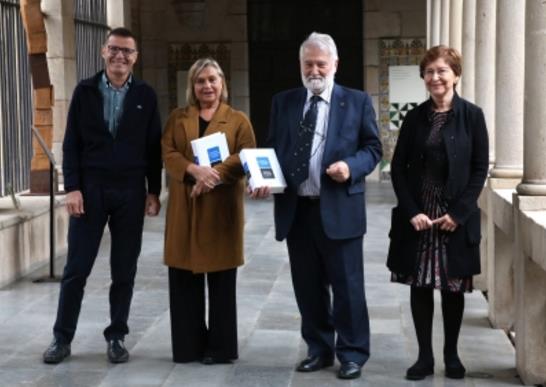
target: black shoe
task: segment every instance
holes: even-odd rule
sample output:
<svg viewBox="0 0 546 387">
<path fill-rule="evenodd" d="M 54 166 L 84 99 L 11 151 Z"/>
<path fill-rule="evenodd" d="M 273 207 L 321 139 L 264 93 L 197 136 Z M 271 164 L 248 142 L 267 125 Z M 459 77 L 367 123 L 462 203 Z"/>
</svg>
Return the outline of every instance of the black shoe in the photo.
<svg viewBox="0 0 546 387">
<path fill-rule="evenodd" d="M 296 371 L 301 372 L 313 372 L 333 365 L 333 358 L 329 357 L 315 356 L 308 356 L 307 358 L 300 362 L 298 366 L 296 367 Z"/>
<path fill-rule="evenodd" d="M 428 362 L 419 360 L 409 368 L 406 373 L 406 379 L 411 380 L 421 380 L 430 375 L 434 375 L 434 361 L 430 361 Z"/>
<path fill-rule="evenodd" d="M 108 340 L 107 351 L 107 355 L 110 362 L 115 364 L 119 363 L 123 363 L 127 362 L 129 358 L 129 354 L 126 348 L 125 348 L 123 340 L 119 339 Z"/>
<path fill-rule="evenodd" d="M 362 366 L 354 362 L 343 362 L 345 363 L 341 363 L 341 365 L 337 373 L 337 377 L 340 379 L 355 379 L 360 377 L 361 375 L 361 370 Z"/>
<path fill-rule="evenodd" d="M 56 339 L 54 339 L 46 350 L 43 354 L 43 359 L 44 363 L 49 364 L 57 364 L 63 361 L 67 357 L 71 354 L 70 344 L 65 344 L 60 342 Z"/>
<path fill-rule="evenodd" d="M 445 359 L 445 377 L 453 379 L 463 379 L 465 376 L 466 370 L 460 360 L 458 356 L 456 356 L 449 359 Z"/>
<path fill-rule="evenodd" d="M 219 358 L 211 356 L 206 356 L 202 358 L 201 363 L 205 365 L 224 364 L 231 364 L 233 360 L 229 359 Z"/>
</svg>

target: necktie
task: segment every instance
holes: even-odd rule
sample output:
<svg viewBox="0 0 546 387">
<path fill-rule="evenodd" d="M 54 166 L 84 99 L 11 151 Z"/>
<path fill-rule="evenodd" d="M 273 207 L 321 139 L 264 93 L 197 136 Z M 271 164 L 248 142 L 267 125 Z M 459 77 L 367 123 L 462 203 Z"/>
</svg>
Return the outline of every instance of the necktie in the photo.
<svg viewBox="0 0 546 387">
<path fill-rule="evenodd" d="M 293 149 L 292 160 L 289 175 L 290 179 L 296 187 L 308 178 L 309 172 L 309 162 L 315 129 L 317 120 L 318 108 L 318 103 L 321 99 L 321 97 L 315 95 L 311 97 L 311 102 L 310 106 L 301 122 L 296 143 Z"/>
</svg>

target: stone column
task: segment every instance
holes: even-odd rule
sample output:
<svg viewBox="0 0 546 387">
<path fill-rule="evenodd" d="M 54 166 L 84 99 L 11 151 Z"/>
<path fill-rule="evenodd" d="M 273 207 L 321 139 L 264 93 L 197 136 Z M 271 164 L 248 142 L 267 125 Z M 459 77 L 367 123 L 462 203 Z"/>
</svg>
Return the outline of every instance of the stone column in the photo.
<svg viewBox="0 0 546 387">
<path fill-rule="evenodd" d="M 441 14 L 440 37 L 440 44 L 449 45 L 450 20 L 450 0 L 441 0 Z"/>
<path fill-rule="evenodd" d="M 510 90 L 510 93 L 497 93 L 495 113 L 496 119 L 496 154 L 495 165 L 491 172 L 491 176 L 484 191 L 488 198 L 486 223 L 487 243 L 487 263 L 488 269 L 487 282 L 489 305 L 489 318 L 494 328 L 511 329 L 514 322 L 514 256 L 513 252 L 514 236 L 513 225 L 514 221 L 513 208 L 507 200 L 503 200 L 507 192 L 511 192 L 521 180 L 523 157 L 523 120 L 524 50 L 525 14 L 525 2 L 506 0 L 497 0 L 497 20 L 499 27 L 496 36 L 497 53 L 496 58 L 496 89 L 501 90 Z"/>
<path fill-rule="evenodd" d="M 109 26 L 113 28 L 120 27 L 124 27 L 131 28 L 131 8 L 130 0 L 107 0 L 107 22 Z"/>
<path fill-rule="evenodd" d="M 76 75 L 74 8 L 74 0 L 42 0 L 42 10 L 46 16 L 45 24 L 48 35 L 48 46 L 47 59 L 52 83 L 55 87 L 53 113 L 53 144 L 52 149 L 58 166 L 62 165 L 62 144 L 66 123 L 66 119 L 72 94 L 77 82 Z"/>
<path fill-rule="evenodd" d="M 496 40 L 496 89 L 507 91 L 496 93 L 495 98 L 495 164 L 490 177 L 501 178 L 521 179 L 523 166 L 523 132 L 524 102 L 523 98 L 524 88 L 524 62 L 525 51 L 524 47 L 525 41 L 524 37 L 525 31 L 525 1 L 497 0 L 497 24 L 503 27 L 497 29 Z M 533 79 L 533 84 L 538 80 Z M 546 99 L 541 101 L 542 105 Z"/>
<path fill-rule="evenodd" d="M 546 300 L 544 296 L 546 289 L 546 250 L 544 242 L 544 215 L 546 211 L 546 157 L 544 151 L 544 144 L 546 140 L 546 90 L 544 86 L 546 79 L 544 68 L 546 64 L 546 4 L 540 0 L 530 0 L 526 2 L 525 39 L 524 144 L 523 177 L 522 183 L 516 187 L 518 195 L 514 195 L 515 239 L 514 259 L 516 260 L 516 362 L 518 373 L 525 384 L 543 384 L 546 379 L 546 369 L 543 362 L 546 357 L 546 325 L 543 320 L 546 313 Z"/>
<path fill-rule="evenodd" d="M 431 33 L 430 46 L 428 47 L 436 46 L 440 44 L 440 33 L 441 11 L 441 0 L 432 0 L 431 7 Z"/>
<path fill-rule="evenodd" d="M 462 50 L 463 63 L 462 68 L 463 74 L 461 82 L 461 93 L 464 98 L 472 102 L 475 102 L 475 55 L 476 47 L 475 43 L 476 35 L 476 0 L 464 0 L 463 7 L 463 27 Z"/>
<path fill-rule="evenodd" d="M 495 151 L 494 147 L 495 143 L 495 46 L 496 12 L 496 0 L 489 0 L 485 1 L 477 1 L 476 16 L 476 53 L 475 96 L 476 104 L 483 109 L 489 134 L 489 157 L 491 165 L 494 161 L 495 157 Z"/>
<path fill-rule="evenodd" d="M 496 15 L 496 0 L 490 0 L 484 1 L 478 0 L 476 10 L 476 38 L 475 77 L 475 102 L 483 109 L 489 135 L 489 158 L 491 165 L 494 161 L 495 105 L 495 37 Z M 490 201 L 487 192 L 482 192 L 480 207 L 482 211 L 482 229 L 481 258 L 482 274 L 476 277 L 476 287 L 481 290 L 487 290 L 488 283 L 487 274 L 489 270 L 488 263 L 494 255 L 494 236 L 493 232 Z"/>
<path fill-rule="evenodd" d="M 546 196 L 546 155 L 545 151 L 546 133 L 546 73 L 544 69 L 546 65 L 546 4 L 542 1 L 532 0 L 526 2 L 525 63 L 525 99 L 524 140 L 524 166 L 522 183 L 517 188 L 518 194 L 530 196 Z"/>
<path fill-rule="evenodd" d="M 456 49 L 457 51 L 461 52 L 462 48 L 462 29 L 463 7 L 463 0 L 450 0 L 450 7 L 449 42 L 449 46 Z"/>
<path fill-rule="evenodd" d="M 432 12 L 431 14 L 432 6 L 432 0 L 427 0 L 426 7 L 426 16 L 427 20 L 426 33 L 426 48 L 431 47 L 430 43 L 431 41 L 431 30 Z"/>
</svg>

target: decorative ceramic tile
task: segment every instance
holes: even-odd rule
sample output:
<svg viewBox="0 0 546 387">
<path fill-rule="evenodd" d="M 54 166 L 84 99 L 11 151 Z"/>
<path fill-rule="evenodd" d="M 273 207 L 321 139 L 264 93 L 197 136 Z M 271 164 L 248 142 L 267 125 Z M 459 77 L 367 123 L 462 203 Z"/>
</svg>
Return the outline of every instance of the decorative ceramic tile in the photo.
<svg viewBox="0 0 546 387">
<path fill-rule="evenodd" d="M 390 163 L 398 135 L 399 129 L 404 118 L 408 111 L 422 101 L 414 103 L 402 104 L 392 103 L 389 100 L 389 66 L 412 65 L 418 65 L 426 51 L 425 38 L 418 38 L 414 39 L 381 39 L 379 42 L 380 64 L 379 69 L 379 116 L 380 134 L 383 145 L 384 155 L 384 159 L 382 163 L 382 168 L 387 170 Z"/>
<path fill-rule="evenodd" d="M 407 113 L 418 105 L 418 103 L 391 103 L 389 110 L 389 124 L 390 122 L 389 129 L 392 130 L 399 130 L 404 119 Z"/>
</svg>

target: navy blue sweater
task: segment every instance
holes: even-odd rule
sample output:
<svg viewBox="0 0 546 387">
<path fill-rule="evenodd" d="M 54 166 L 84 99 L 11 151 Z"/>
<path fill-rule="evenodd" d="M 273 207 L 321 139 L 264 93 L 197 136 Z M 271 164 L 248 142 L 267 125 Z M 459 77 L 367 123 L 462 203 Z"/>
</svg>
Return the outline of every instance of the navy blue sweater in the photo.
<svg viewBox="0 0 546 387">
<path fill-rule="evenodd" d="M 116 137 L 113 137 L 103 119 L 103 99 L 98 86 L 103 71 L 90 78 L 82 81 L 76 87 L 70 104 L 63 146 L 63 169 L 65 188 L 67 192 L 81 189 L 87 184 L 99 184 L 107 186 L 130 187 L 141 187 L 147 182 L 148 193 L 159 194 L 161 187 L 161 126 L 156 94 L 150 86 L 134 77 L 124 102 L 124 108 Z"/>
</svg>

